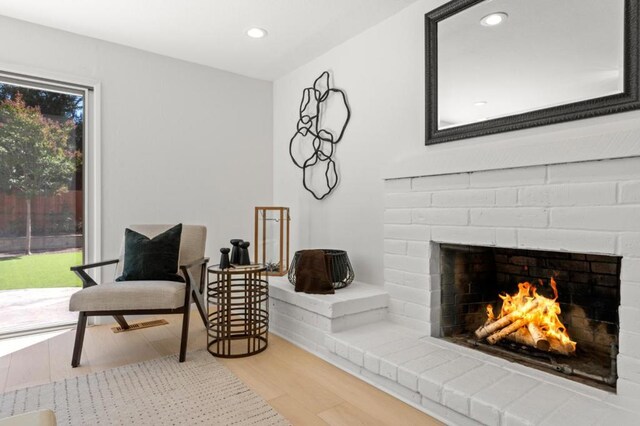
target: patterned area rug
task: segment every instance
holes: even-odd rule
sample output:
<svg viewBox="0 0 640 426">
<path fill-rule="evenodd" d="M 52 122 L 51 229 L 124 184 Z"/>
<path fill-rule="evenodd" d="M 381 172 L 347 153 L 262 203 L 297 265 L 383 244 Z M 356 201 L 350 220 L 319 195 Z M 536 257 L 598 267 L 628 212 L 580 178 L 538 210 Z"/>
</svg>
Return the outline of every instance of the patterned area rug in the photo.
<svg viewBox="0 0 640 426">
<path fill-rule="evenodd" d="M 52 383 L 18 390 L 0 395 L 0 418 L 38 409 L 51 408 L 56 414 L 58 425 L 177 425 L 182 424 L 197 425 L 288 425 L 289 423 L 261 398 L 205 350 L 188 353 L 185 363 L 179 363 L 176 355 L 129 365 Z"/>
</svg>

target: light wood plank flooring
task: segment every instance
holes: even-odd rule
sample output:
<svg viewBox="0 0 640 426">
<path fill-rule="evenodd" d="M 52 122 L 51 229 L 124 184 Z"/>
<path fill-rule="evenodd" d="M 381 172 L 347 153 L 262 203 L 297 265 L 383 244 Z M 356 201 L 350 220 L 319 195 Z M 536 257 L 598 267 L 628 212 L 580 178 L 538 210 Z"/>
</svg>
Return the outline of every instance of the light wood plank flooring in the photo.
<svg viewBox="0 0 640 426">
<path fill-rule="evenodd" d="M 268 349 L 263 353 L 247 358 L 220 360 L 251 388 L 265 399 L 279 412 L 295 425 L 440 425 L 438 421 L 282 339 L 271 334 Z M 166 315 L 158 318 L 165 318 L 171 324 L 116 334 L 110 330 L 111 325 L 94 326 L 87 329 L 81 363 L 78 368 L 72 369 L 70 365 L 74 334 L 73 330 L 0 358 L 0 392 L 36 385 L 167 355 L 178 354 L 181 316 Z M 195 311 L 191 316 L 189 351 L 206 348 L 206 332 L 198 315 Z"/>
</svg>

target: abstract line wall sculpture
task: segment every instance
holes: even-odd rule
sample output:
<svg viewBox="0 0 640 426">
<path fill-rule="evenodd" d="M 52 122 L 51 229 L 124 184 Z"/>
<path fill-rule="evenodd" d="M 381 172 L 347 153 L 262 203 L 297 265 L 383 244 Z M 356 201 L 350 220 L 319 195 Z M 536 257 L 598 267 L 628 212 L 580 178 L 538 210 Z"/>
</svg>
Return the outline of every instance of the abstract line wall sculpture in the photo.
<svg viewBox="0 0 640 426">
<path fill-rule="evenodd" d="M 312 87 L 308 87 L 303 90 L 302 98 L 299 109 L 299 117 L 296 127 L 296 131 L 290 141 L 289 152 L 293 163 L 303 171 L 303 186 L 308 191 L 318 200 L 324 199 L 337 186 L 338 178 L 335 162 L 332 157 L 335 150 L 335 146 L 342 138 L 350 118 L 350 111 L 344 91 L 330 87 L 330 76 L 326 70 L 315 81 Z M 324 179 L 317 176 L 323 173 Z"/>
</svg>

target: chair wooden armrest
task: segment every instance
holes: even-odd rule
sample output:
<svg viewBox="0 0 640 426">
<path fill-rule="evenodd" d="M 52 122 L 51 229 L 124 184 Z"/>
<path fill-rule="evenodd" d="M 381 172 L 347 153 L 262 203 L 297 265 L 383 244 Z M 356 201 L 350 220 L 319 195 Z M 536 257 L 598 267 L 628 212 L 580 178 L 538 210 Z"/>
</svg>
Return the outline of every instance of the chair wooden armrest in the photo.
<svg viewBox="0 0 640 426">
<path fill-rule="evenodd" d="M 180 270 L 181 268 L 184 272 L 185 271 L 192 268 L 192 267 L 204 264 L 206 264 L 210 261 L 208 257 L 204 257 L 186 264 L 180 265 Z"/>
<path fill-rule="evenodd" d="M 70 267 L 71 271 L 73 271 L 87 269 L 104 266 L 117 263 L 119 262 L 119 259 L 115 259 L 111 260 L 105 261 L 88 264 L 81 265 Z"/>
<path fill-rule="evenodd" d="M 120 259 L 115 259 L 111 260 L 94 263 L 76 266 L 71 267 L 70 270 L 74 272 L 82 281 L 83 285 L 83 289 L 84 288 L 92 287 L 98 284 L 84 271 L 88 269 L 105 266 L 118 263 Z"/>
<path fill-rule="evenodd" d="M 196 285 L 195 280 L 192 274 L 191 269 L 197 266 L 201 266 L 201 273 L 199 287 L 200 292 L 203 292 L 204 281 L 206 274 L 206 266 L 209 260 L 209 257 L 204 257 L 186 264 L 180 265 L 179 268 L 183 272 L 186 282 L 188 288 L 192 288 Z"/>
</svg>

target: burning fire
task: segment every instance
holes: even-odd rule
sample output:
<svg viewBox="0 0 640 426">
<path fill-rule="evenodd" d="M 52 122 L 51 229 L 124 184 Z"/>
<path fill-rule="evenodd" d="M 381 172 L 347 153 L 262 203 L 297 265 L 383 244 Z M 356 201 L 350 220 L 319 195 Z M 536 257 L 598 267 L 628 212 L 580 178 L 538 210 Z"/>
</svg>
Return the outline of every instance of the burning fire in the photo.
<svg viewBox="0 0 640 426">
<path fill-rule="evenodd" d="M 513 295 L 504 294 L 499 296 L 503 301 L 500 313 L 496 318 L 491 305 L 487 305 L 487 322 L 475 332 L 479 339 L 486 338 L 489 343 L 494 344 L 505 338 L 526 345 L 532 346 L 541 350 L 559 353 L 566 355 L 573 354 L 576 348 L 576 342 L 572 341 L 567 332 L 566 328 L 557 315 L 561 313 L 560 305 L 557 301 L 558 295 L 556 281 L 551 277 L 550 284 L 554 293 L 553 300 L 538 294 L 535 286 L 528 282 L 518 283 L 518 292 Z"/>
</svg>

